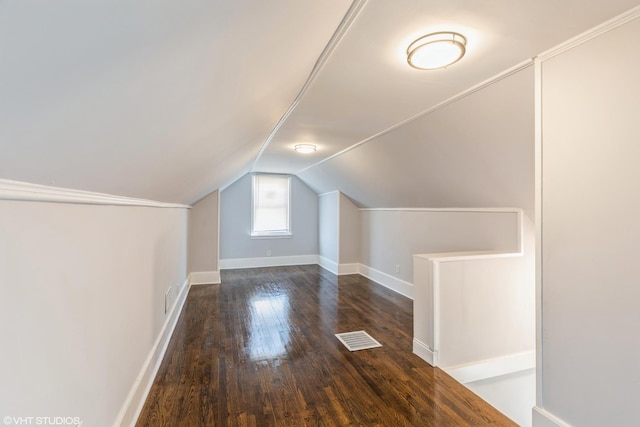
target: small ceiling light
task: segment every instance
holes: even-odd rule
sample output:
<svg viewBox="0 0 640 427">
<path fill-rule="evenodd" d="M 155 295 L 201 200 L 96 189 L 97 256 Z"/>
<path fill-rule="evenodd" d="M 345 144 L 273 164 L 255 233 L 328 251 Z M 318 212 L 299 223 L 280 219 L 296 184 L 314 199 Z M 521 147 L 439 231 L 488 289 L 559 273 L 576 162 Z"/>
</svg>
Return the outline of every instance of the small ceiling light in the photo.
<svg viewBox="0 0 640 427">
<path fill-rule="evenodd" d="M 410 66 L 423 70 L 432 70 L 444 68 L 457 62 L 464 56 L 466 49 L 466 38 L 460 34 L 453 32 L 436 32 L 421 37 L 414 41 L 407 49 L 407 60 Z"/>
<path fill-rule="evenodd" d="M 294 150 L 297 152 L 301 153 L 306 154 L 312 153 L 316 151 L 316 146 L 312 144 L 298 144 L 294 146 Z"/>
</svg>

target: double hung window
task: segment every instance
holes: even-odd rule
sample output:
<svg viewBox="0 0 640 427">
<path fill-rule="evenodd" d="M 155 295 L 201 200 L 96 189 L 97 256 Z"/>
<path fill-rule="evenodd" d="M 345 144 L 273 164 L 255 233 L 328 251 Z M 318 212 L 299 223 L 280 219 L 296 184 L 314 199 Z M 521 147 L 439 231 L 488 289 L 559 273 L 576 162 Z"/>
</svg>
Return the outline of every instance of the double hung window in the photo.
<svg viewBox="0 0 640 427">
<path fill-rule="evenodd" d="M 291 180 L 290 176 L 283 175 L 261 174 L 257 174 L 252 176 L 252 226 L 251 235 L 255 237 L 291 237 L 290 216 L 290 196 Z"/>
</svg>

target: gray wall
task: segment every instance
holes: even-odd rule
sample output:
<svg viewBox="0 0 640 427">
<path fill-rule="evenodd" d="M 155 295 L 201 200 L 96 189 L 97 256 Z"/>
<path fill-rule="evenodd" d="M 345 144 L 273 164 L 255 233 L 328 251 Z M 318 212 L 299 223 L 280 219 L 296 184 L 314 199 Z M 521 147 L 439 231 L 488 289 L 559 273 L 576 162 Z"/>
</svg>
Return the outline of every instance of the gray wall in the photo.
<svg viewBox="0 0 640 427">
<path fill-rule="evenodd" d="M 404 209 L 400 210 L 361 210 L 362 231 L 360 263 L 406 282 L 413 283 L 412 255 L 427 253 L 496 250 L 510 252 L 519 250 L 517 246 L 519 229 L 517 212 L 502 212 L 463 210 L 413 210 Z M 533 228 L 533 224 L 529 224 L 529 229 Z M 400 271 L 396 272 L 397 265 Z"/>
<path fill-rule="evenodd" d="M 251 238 L 251 175 L 247 174 L 225 189 L 220 194 L 220 259 L 231 259 L 254 258 L 266 257 L 269 249 L 272 257 L 307 255 L 318 255 L 318 195 L 296 177 L 292 177 L 291 198 L 291 224 L 293 237 L 289 238 Z"/>
<path fill-rule="evenodd" d="M 188 266 L 189 272 L 214 272 L 218 270 L 218 258 L 219 240 L 218 235 L 219 225 L 218 221 L 219 213 L 219 192 L 216 190 L 193 205 L 189 217 L 189 241 Z"/>
<path fill-rule="evenodd" d="M 637 123 L 640 112 L 640 56 L 627 48 L 629 41 L 640 39 L 640 20 L 636 19 L 542 62 L 542 275 L 541 360 L 538 367 L 542 381 L 537 405 L 569 424 L 577 426 L 636 426 L 640 417 L 638 405 L 640 401 L 640 339 L 638 333 L 640 322 L 640 264 L 639 227 L 640 195 L 639 188 L 640 128 Z"/>
<path fill-rule="evenodd" d="M 520 71 L 392 131 L 300 173 L 299 177 L 320 194 L 338 190 L 364 208 L 411 207 L 520 207 L 533 218 L 534 194 L 534 79 L 533 66 Z"/>
<path fill-rule="evenodd" d="M 322 194 L 319 198 L 319 255 L 328 260 L 337 264 L 339 255 L 339 201 L 340 193 L 336 192 Z"/>
<path fill-rule="evenodd" d="M 360 263 L 360 258 L 361 215 L 359 208 L 347 197 L 340 192 L 339 199 L 339 264 L 345 264 Z"/>
</svg>

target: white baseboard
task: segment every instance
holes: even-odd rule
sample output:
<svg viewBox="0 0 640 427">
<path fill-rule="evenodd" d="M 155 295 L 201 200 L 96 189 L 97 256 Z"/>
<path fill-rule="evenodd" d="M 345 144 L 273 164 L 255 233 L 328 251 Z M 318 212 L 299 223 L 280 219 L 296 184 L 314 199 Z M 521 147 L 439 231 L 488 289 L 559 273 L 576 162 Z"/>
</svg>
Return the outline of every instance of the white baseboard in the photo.
<svg viewBox="0 0 640 427">
<path fill-rule="evenodd" d="M 534 406 L 532 412 L 533 427 L 570 427 L 570 425 L 554 415 L 543 409 L 538 407 L 539 406 Z"/>
<path fill-rule="evenodd" d="M 318 264 L 325 269 L 336 275 L 359 274 L 360 272 L 360 264 L 356 263 L 344 264 L 339 264 L 322 256 L 318 256 Z"/>
<path fill-rule="evenodd" d="M 424 343 L 414 338 L 413 341 L 413 353 L 417 355 L 422 359 L 426 361 L 429 365 L 434 366 L 438 366 L 438 356 L 437 352 L 432 350 Z"/>
<path fill-rule="evenodd" d="M 162 328 L 129 393 L 112 427 L 134 427 L 141 412 L 158 370 L 163 359 L 171 337 L 187 297 L 190 286 L 188 278 L 180 288 L 181 291 L 169 313 Z"/>
<path fill-rule="evenodd" d="M 318 264 L 318 255 L 298 255 L 294 256 L 279 256 L 271 257 L 251 258 L 229 259 L 220 259 L 220 269 L 233 269 L 250 268 L 269 267 L 284 266 L 297 265 Z"/>
<path fill-rule="evenodd" d="M 219 271 L 207 271 L 205 272 L 191 272 L 189 275 L 189 281 L 190 285 L 218 284 L 221 283 L 221 280 Z"/>
<path fill-rule="evenodd" d="M 359 274 L 360 272 L 360 264 L 356 263 L 351 263 L 347 264 L 339 264 L 338 267 L 338 275 Z"/>
<path fill-rule="evenodd" d="M 318 256 L 318 264 L 323 268 L 331 272 L 332 273 L 337 275 L 339 271 L 339 265 L 335 262 L 324 257 L 320 256 Z"/>
<path fill-rule="evenodd" d="M 385 273 L 362 264 L 360 264 L 359 273 L 360 274 L 408 298 L 413 299 L 413 284 L 409 283 Z"/>
<path fill-rule="evenodd" d="M 485 379 L 506 375 L 512 373 L 535 368 L 536 362 L 535 351 L 529 351 L 481 361 L 477 363 L 463 365 L 443 368 L 447 373 L 458 381 L 464 384 Z"/>
</svg>

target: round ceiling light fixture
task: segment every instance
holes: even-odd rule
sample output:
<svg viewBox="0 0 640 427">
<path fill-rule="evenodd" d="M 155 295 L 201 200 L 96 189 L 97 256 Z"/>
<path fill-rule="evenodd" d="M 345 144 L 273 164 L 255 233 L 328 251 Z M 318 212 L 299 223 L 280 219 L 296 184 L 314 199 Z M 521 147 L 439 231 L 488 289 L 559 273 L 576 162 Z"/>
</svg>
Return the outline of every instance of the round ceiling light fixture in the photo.
<svg viewBox="0 0 640 427">
<path fill-rule="evenodd" d="M 467 39 L 459 33 L 451 32 L 436 32 L 421 37 L 410 44 L 407 50 L 407 60 L 410 66 L 422 70 L 433 70 L 445 68 L 457 62 L 465 55 Z"/>
<path fill-rule="evenodd" d="M 301 153 L 306 154 L 312 153 L 316 151 L 316 146 L 312 144 L 298 144 L 294 146 L 294 150 L 297 152 Z"/>
</svg>

